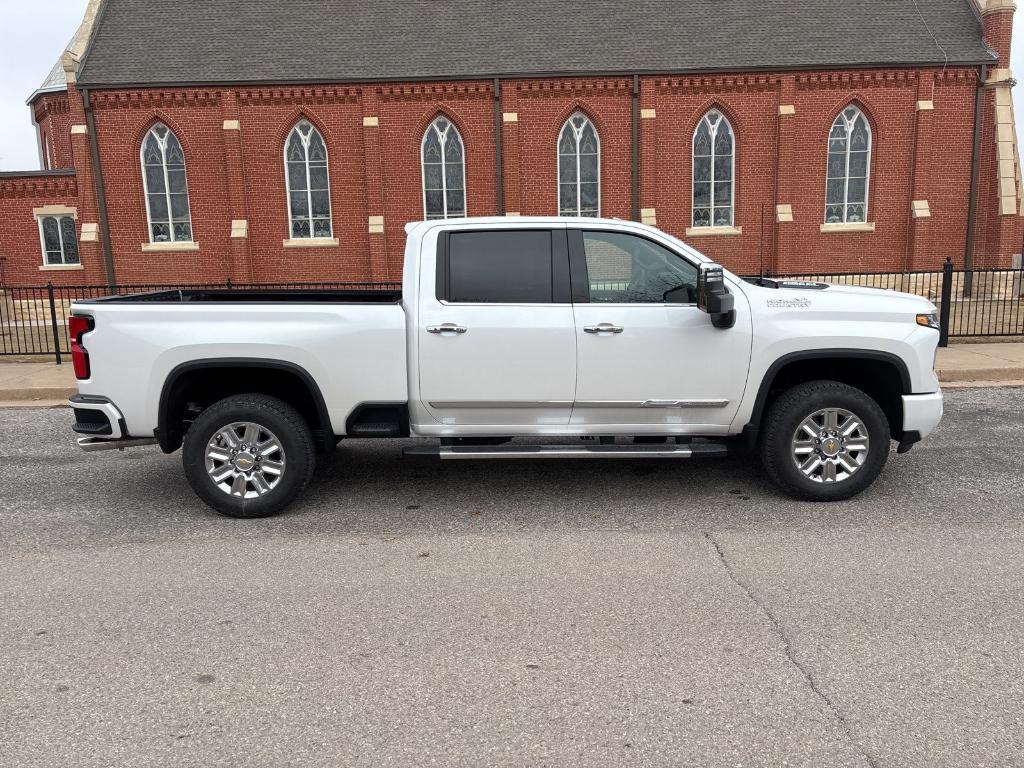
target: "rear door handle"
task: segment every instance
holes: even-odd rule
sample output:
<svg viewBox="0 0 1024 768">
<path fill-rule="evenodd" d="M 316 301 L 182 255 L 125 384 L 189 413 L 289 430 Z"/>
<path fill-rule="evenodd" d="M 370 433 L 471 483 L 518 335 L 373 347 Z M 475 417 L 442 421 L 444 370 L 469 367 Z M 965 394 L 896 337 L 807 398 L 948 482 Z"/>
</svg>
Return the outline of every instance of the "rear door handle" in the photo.
<svg viewBox="0 0 1024 768">
<path fill-rule="evenodd" d="M 467 332 L 468 328 L 451 323 L 445 323 L 439 326 L 427 326 L 426 331 L 433 334 L 454 334 L 459 335 Z"/>
<path fill-rule="evenodd" d="M 597 325 L 584 326 L 584 331 L 588 333 L 595 334 L 605 333 L 616 334 L 622 333 L 624 329 L 622 326 L 619 326 L 608 323 L 601 323 Z"/>
</svg>

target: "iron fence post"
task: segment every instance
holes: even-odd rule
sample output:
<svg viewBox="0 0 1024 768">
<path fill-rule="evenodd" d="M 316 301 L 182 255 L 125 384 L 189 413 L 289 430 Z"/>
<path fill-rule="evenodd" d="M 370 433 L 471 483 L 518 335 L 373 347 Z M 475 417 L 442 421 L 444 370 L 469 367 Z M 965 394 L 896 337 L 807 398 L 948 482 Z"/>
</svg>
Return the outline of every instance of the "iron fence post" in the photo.
<svg viewBox="0 0 1024 768">
<path fill-rule="evenodd" d="M 940 326 L 939 347 L 948 347 L 949 330 L 952 290 L 953 266 L 951 257 L 947 257 L 943 265 L 941 292 L 940 315 L 939 322 Z"/>
<path fill-rule="evenodd" d="M 52 332 L 55 354 L 55 362 L 58 366 L 62 364 L 60 342 L 55 301 L 54 287 L 52 282 L 48 282 L 47 286 Z"/>
</svg>

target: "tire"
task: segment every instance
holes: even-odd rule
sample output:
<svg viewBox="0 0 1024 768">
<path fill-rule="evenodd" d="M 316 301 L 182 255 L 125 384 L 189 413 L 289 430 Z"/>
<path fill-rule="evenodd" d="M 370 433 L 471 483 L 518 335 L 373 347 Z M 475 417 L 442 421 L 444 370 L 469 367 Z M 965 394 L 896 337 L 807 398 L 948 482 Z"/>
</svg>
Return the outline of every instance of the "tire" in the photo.
<svg viewBox="0 0 1024 768">
<path fill-rule="evenodd" d="M 270 516 L 282 510 L 298 496 L 308 483 L 315 465 L 314 443 L 310 426 L 294 408 L 280 399 L 260 394 L 242 394 L 221 400 L 202 411 L 185 435 L 182 460 L 186 478 L 197 495 L 208 505 L 221 514 L 238 518 L 254 518 Z"/>
<path fill-rule="evenodd" d="M 796 499 L 812 501 L 836 501 L 851 498 L 872 484 L 883 468 L 890 452 L 890 433 L 887 418 L 875 400 L 860 390 L 839 382 L 822 380 L 800 384 L 785 392 L 771 405 L 762 424 L 760 447 L 762 461 L 768 475 L 785 492 Z M 818 432 L 812 438 L 811 429 Z M 798 456 L 803 466 L 798 465 Z"/>
</svg>

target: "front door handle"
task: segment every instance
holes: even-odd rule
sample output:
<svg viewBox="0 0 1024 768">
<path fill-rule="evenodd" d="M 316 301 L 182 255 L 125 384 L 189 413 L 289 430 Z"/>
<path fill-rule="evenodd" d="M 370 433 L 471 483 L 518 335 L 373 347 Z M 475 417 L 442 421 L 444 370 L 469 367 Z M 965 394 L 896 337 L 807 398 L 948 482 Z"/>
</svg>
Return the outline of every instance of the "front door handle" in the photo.
<svg viewBox="0 0 1024 768">
<path fill-rule="evenodd" d="M 623 333 L 624 327 L 615 325 L 608 323 L 601 323 L 597 325 L 584 326 L 584 331 L 588 333 L 595 334 L 607 333 L 614 334 Z"/>
<path fill-rule="evenodd" d="M 467 332 L 468 328 L 451 323 L 445 323 L 439 326 L 427 326 L 426 331 L 433 334 L 454 334 L 459 335 Z"/>
</svg>

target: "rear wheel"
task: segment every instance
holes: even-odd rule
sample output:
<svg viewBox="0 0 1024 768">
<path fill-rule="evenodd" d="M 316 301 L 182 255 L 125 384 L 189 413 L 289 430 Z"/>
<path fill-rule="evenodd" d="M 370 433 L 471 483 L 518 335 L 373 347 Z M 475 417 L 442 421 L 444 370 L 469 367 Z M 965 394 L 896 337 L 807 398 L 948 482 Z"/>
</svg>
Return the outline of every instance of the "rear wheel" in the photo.
<svg viewBox="0 0 1024 768">
<path fill-rule="evenodd" d="M 780 396 L 769 409 L 762 427 L 761 454 L 766 471 L 779 486 L 791 496 L 804 500 L 827 501 L 847 499 L 867 488 L 880 473 L 888 457 L 890 440 L 889 425 L 884 412 L 874 400 L 862 391 L 835 381 L 815 381 L 798 385 Z"/>
<path fill-rule="evenodd" d="M 294 500 L 308 483 L 315 464 L 313 437 L 309 425 L 294 408 L 278 398 L 256 394 L 248 394 L 225 398 L 202 411 L 185 436 L 183 447 L 183 466 L 190 485 L 200 498 L 218 512 L 232 517 L 249 518 L 269 516 L 281 510 Z"/>
</svg>

